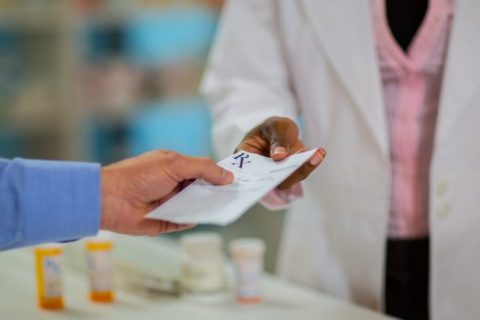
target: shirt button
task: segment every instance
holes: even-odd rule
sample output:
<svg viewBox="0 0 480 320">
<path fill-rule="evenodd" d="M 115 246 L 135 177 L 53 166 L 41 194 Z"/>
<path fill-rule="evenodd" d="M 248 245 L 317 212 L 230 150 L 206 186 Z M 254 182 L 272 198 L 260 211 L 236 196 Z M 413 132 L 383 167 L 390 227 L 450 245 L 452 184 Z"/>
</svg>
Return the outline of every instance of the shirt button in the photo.
<svg viewBox="0 0 480 320">
<path fill-rule="evenodd" d="M 449 217 L 452 211 L 452 208 L 450 204 L 448 203 L 444 203 L 438 208 L 437 213 L 438 217 L 442 219 L 445 219 Z"/>
<path fill-rule="evenodd" d="M 447 194 L 449 186 L 448 182 L 444 181 L 438 183 L 436 190 L 437 196 L 442 197 L 443 197 Z"/>
</svg>

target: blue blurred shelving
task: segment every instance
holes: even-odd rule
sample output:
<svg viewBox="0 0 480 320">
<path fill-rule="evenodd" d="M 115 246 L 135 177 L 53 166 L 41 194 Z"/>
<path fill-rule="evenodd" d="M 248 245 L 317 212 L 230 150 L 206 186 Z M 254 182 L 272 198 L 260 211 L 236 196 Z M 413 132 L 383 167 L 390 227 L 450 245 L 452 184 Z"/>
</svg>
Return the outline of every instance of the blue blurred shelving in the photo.
<svg viewBox="0 0 480 320">
<path fill-rule="evenodd" d="M 211 124 L 210 113 L 202 100 L 198 99 L 192 100 L 180 100 L 156 103 L 142 107 L 131 119 L 128 123 L 127 134 L 128 132 L 128 150 L 131 155 L 137 155 L 151 150 L 160 149 L 164 149 L 173 150 L 187 155 L 196 156 L 211 156 L 210 132 L 211 128 Z"/>
<path fill-rule="evenodd" d="M 87 53 L 90 61 L 102 61 L 111 57 L 120 57 L 140 69 L 153 74 L 165 66 L 181 67 L 186 60 L 200 66 L 204 64 L 217 24 L 218 17 L 215 12 L 199 6 L 191 7 L 176 7 L 134 12 L 120 24 L 112 25 L 97 22 L 86 27 Z M 90 124 L 90 132 L 92 160 L 108 163 L 123 157 L 136 155 L 155 149 L 168 149 L 194 156 L 212 156 L 210 139 L 211 121 L 209 112 L 202 99 L 193 91 L 186 97 L 157 96 L 153 98 L 154 102 L 148 102 L 148 98 L 140 97 L 138 104 L 133 106 L 121 121 L 116 119 L 109 123 L 108 119 L 92 120 Z"/>
<path fill-rule="evenodd" d="M 210 11 L 202 8 L 172 8 L 174 9 L 140 13 L 134 16 L 126 25 L 126 36 L 125 43 L 128 56 L 136 63 L 143 66 L 157 66 L 176 62 L 186 58 L 198 58 L 206 55 L 215 31 L 218 17 Z"/>
</svg>

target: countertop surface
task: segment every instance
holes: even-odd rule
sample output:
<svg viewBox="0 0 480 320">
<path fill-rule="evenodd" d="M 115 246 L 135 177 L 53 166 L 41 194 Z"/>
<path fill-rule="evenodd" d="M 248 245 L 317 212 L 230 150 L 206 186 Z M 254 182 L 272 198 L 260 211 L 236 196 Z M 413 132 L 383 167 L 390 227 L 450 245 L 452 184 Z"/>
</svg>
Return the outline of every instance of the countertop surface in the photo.
<svg viewBox="0 0 480 320">
<path fill-rule="evenodd" d="M 134 289 L 126 285 L 118 285 L 116 291 L 116 302 L 109 304 L 92 303 L 87 297 L 88 291 L 87 275 L 85 270 L 82 241 L 65 245 L 64 265 L 64 283 L 66 306 L 64 311 L 46 311 L 38 308 L 37 304 L 33 248 L 0 252 L 0 319 L 6 319 L 127 319 L 189 319 L 207 320 L 224 319 L 270 319 L 274 320 L 291 319 L 303 320 L 314 319 L 330 319 L 385 320 L 390 318 L 363 308 L 331 298 L 317 291 L 288 283 L 271 275 L 265 275 L 263 280 L 264 302 L 256 305 L 241 305 L 236 303 L 230 290 L 218 295 L 190 297 L 178 297 L 170 295 L 154 293 L 148 290 Z M 117 278 L 141 279 L 133 273 L 169 279 L 178 277 L 181 256 L 177 244 L 169 240 L 142 238 L 133 238 L 121 236 L 115 238 L 115 262 L 117 266 Z"/>
</svg>

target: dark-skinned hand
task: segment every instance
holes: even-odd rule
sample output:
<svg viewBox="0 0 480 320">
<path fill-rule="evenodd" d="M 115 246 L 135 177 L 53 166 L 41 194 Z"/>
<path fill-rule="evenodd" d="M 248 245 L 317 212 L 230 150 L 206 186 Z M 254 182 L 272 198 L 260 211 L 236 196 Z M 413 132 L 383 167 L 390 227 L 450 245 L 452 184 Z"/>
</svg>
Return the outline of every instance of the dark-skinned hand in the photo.
<svg viewBox="0 0 480 320">
<path fill-rule="evenodd" d="M 282 117 L 271 117 L 258 126 L 254 128 L 246 135 L 237 148 L 237 151 L 241 150 L 269 157 L 276 161 L 281 161 L 293 154 L 309 150 L 299 138 L 299 130 L 295 122 L 288 118 Z M 319 148 L 310 159 L 277 187 L 280 190 L 286 190 L 303 180 L 319 166 L 326 156 L 326 152 L 323 148 Z"/>
</svg>

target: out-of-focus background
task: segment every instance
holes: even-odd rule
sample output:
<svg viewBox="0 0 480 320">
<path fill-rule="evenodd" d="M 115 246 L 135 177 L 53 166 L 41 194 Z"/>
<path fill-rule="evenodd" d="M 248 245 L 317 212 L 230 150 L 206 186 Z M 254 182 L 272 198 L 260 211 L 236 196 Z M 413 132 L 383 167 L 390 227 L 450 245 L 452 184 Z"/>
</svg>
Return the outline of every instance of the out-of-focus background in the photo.
<svg viewBox="0 0 480 320">
<path fill-rule="evenodd" d="M 99 162 L 104 164 L 159 148 L 175 150 L 192 156 L 213 156 L 210 138 L 211 120 L 207 105 L 198 93 L 198 87 L 216 29 L 223 0 L 0 0 L 0 157 L 21 157 Z M 238 237 L 254 236 L 267 241 L 266 270 L 273 271 L 284 217 L 282 212 L 271 213 L 257 205 L 233 225 L 222 228 L 202 226 L 194 230 L 213 230 L 221 233 L 225 242 Z"/>
</svg>

